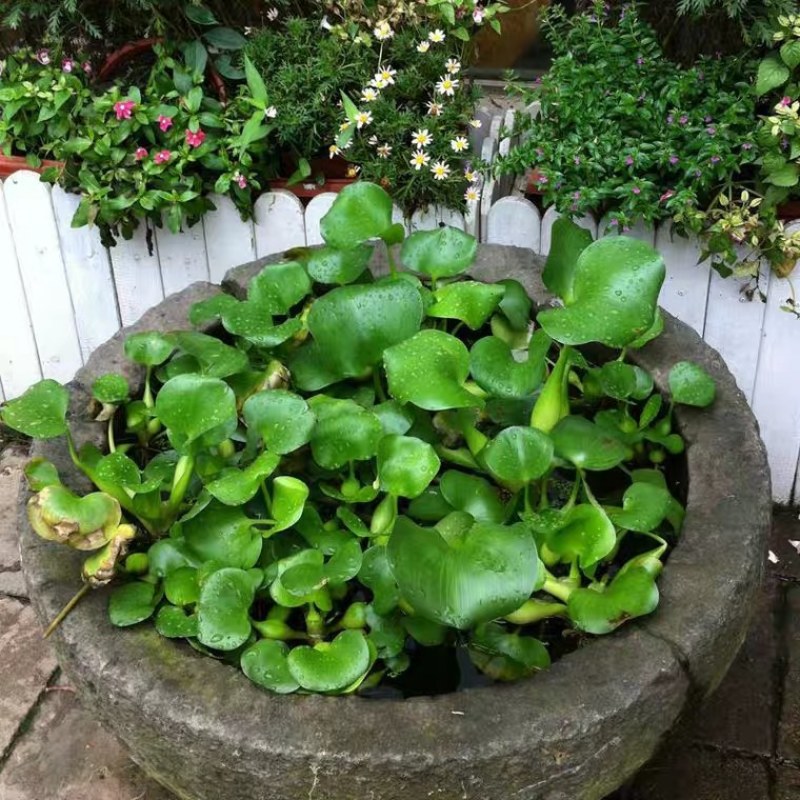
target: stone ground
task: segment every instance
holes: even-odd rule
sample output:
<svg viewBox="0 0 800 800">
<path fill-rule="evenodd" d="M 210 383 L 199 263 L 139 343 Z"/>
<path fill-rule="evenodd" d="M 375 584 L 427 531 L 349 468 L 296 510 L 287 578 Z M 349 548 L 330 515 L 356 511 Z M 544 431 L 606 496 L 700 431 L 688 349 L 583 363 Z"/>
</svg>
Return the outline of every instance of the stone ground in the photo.
<svg viewBox="0 0 800 800">
<path fill-rule="evenodd" d="M 628 786 L 606 800 L 800 800 L 800 555 L 790 542 L 800 540 L 800 524 L 795 513 L 777 511 L 770 548 L 779 561 L 768 564 L 768 576 L 753 629 L 725 682 L 703 707 L 691 713 L 657 757 Z M 171 800 L 172 796 L 144 775 L 127 757 L 124 747 L 80 706 L 71 687 L 60 674 L 50 648 L 41 638 L 20 573 L 13 508 L 24 454 L 12 445 L 0 454 L 0 674 L 4 678 L 0 699 L 0 800 Z"/>
</svg>

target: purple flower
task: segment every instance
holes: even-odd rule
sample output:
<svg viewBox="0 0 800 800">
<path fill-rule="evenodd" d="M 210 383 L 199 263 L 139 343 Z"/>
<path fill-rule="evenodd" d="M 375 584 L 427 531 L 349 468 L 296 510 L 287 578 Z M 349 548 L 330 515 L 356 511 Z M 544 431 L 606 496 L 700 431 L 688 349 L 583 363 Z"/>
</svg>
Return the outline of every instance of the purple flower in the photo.
<svg viewBox="0 0 800 800">
<path fill-rule="evenodd" d="M 51 61 L 49 50 L 43 48 L 36 52 L 36 58 L 40 64 L 45 65 L 50 65 Z"/>
<path fill-rule="evenodd" d="M 711 123 L 712 122 L 712 118 L 711 116 L 707 116 L 704 118 L 704 122 L 707 124 Z"/>
<path fill-rule="evenodd" d="M 618 219 L 617 218 L 613 218 L 609 221 L 609 225 L 615 227 L 619 227 L 620 223 Z"/>
<path fill-rule="evenodd" d="M 573 194 L 573 198 L 574 200 L 578 200 L 579 199 L 581 195 L 580 191 L 575 191 Z"/>
<path fill-rule="evenodd" d="M 694 173 L 694 174 L 696 178 L 700 178 L 702 175 L 702 173 L 700 169 L 696 169 Z"/>
<path fill-rule="evenodd" d="M 714 126 L 710 125 L 706 128 L 706 132 L 711 136 L 714 136 L 716 133 L 716 129 Z"/>
<path fill-rule="evenodd" d="M 642 66 L 645 62 L 644 63 L 644 59 L 642 56 L 638 56 L 636 60 L 636 64 L 639 66 Z"/>
<path fill-rule="evenodd" d="M 781 148 L 785 150 L 788 149 L 789 145 L 789 140 L 785 137 L 783 137 L 780 144 Z"/>
<path fill-rule="evenodd" d="M 663 193 L 660 198 L 659 197 L 660 202 L 664 202 L 670 199 L 675 193 L 674 191 L 670 189 Z"/>
<path fill-rule="evenodd" d="M 671 113 L 670 115 L 668 115 L 666 120 L 668 125 L 669 123 L 670 125 L 674 123 L 674 117 Z"/>
<path fill-rule="evenodd" d="M 788 96 L 784 96 L 781 100 L 779 104 L 780 105 L 784 107 L 787 107 L 791 105 L 792 101 L 792 99 Z"/>
<path fill-rule="evenodd" d="M 543 157 L 544 153 L 542 149 L 540 148 L 536 148 L 536 152 L 537 156 L 542 157 Z"/>
<path fill-rule="evenodd" d="M 720 157 L 715 155 L 710 158 L 710 162 L 711 164 L 715 164 L 719 163 L 721 159 Z"/>
<path fill-rule="evenodd" d="M 669 158 L 669 162 L 671 165 L 675 165 L 679 163 L 680 160 L 679 157 L 673 154 Z"/>
<path fill-rule="evenodd" d="M 628 166 L 633 166 L 634 164 L 634 159 L 631 155 L 627 155 L 625 159 L 625 164 Z"/>
<path fill-rule="evenodd" d="M 682 125 L 686 125 L 688 122 L 688 116 L 684 115 L 682 115 L 679 119 L 679 123 Z"/>
<path fill-rule="evenodd" d="M 640 187 L 636 186 L 635 185 L 632 189 L 632 193 L 635 195 L 639 195 L 641 192 L 641 191 Z"/>
<path fill-rule="evenodd" d="M 743 150 L 747 150 L 748 151 L 752 149 L 753 148 L 753 144 L 749 142 L 744 142 L 741 146 Z"/>
<path fill-rule="evenodd" d="M 91 64 L 89 61 L 85 61 L 81 66 L 85 74 L 90 75 L 92 74 L 93 69 Z"/>
<path fill-rule="evenodd" d="M 575 165 L 580 165 L 581 161 L 580 157 L 575 156 L 573 160 L 574 160 Z"/>
<path fill-rule="evenodd" d="M 539 175 L 537 178 L 537 182 L 540 184 L 547 184 L 549 180 L 547 176 L 543 175 Z"/>
<path fill-rule="evenodd" d="M 67 73 L 71 73 L 73 71 L 75 62 L 70 58 L 64 58 L 62 61 L 62 71 Z"/>
</svg>

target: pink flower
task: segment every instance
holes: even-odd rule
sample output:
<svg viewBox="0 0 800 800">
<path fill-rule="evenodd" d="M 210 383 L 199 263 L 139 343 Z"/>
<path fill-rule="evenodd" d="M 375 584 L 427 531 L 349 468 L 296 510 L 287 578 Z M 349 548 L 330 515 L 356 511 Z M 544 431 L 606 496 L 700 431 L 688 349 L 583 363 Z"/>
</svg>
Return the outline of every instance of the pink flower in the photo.
<svg viewBox="0 0 800 800">
<path fill-rule="evenodd" d="M 669 158 L 669 162 L 671 165 L 675 165 L 679 163 L 679 157 L 675 155 L 671 155 Z"/>
<path fill-rule="evenodd" d="M 36 57 L 40 64 L 45 65 L 49 65 L 51 61 L 49 50 L 43 48 L 37 52 Z"/>
<path fill-rule="evenodd" d="M 167 162 L 172 158 L 172 153 L 168 150 L 162 150 L 157 153 L 154 157 L 154 163 L 158 164 L 162 164 Z"/>
<path fill-rule="evenodd" d="M 248 184 L 247 178 L 238 171 L 233 175 L 233 180 L 236 182 L 240 189 L 245 189 Z"/>
<path fill-rule="evenodd" d="M 633 194 L 638 195 L 642 192 L 641 191 L 640 187 L 636 186 L 635 185 L 632 189 Z"/>
<path fill-rule="evenodd" d="M 789 96 L 785 96 L 781 99 L 780 104 L 781 106 L 786 107 L 790 106 L 792 102 L 792 100 Z"/>
<path fill-rule="evenodd" d="M 682 125 L 686 125 L 688 122 L 688 116 L 684 115 L 682 115 L 679 119 L 679 123 Z"/>
<path fill-rule="evenodd" d="M 122 101 L 119 101 L 113 105 L 117 120 L 130 119 L 133 111 L 135 107 L 135 103 L 130 100 L 126 100 Z"/>
<path fill-rule="evenodd" d="M 473 19 L 476 24 L 482 24 L 485 14 L 484 9 L 477 6 L 473 12 Z"/>
<path fill-rule="evenodd" d="M 628 155 L 625 160 L 625 164 L 628 166 L 632 166 L 634 164 L 634 160 L 632 156 Z"/>
<path fill-rule="evenodd" d="M 159 115 L 158 120 L 159 126 L 162 132 L 168 131 L 172 127 L 173 123 L 172 118 L 163 115 Z"/>
<path fill-rule="evenodd" d="M 147 157 L 148 153 L 147 149 L 143 147 L 138 147 L 135 151 L 134 156 L 136 161 L 140 161 Z"/>
<path fill-rule="evenodd" d="M 86 61 L 81 65 L 82 69 L 86 75 L 91 75 L 93 71 L 92 64 L 88 61 Z"/>
<path fill-rule="evenodd" d="M 69 58 L 64 58 L 62 61 L 62 71 L 67 73 L 71 73 L 74 68 L 74 63 L 73 59 Z"/>
<path fill-rule="evenodd" d="M 199 148 L 203 143 L 206 137 L 205 132 L 201 129 L 195 132 L 188 129 L 185 130 L 185 138 L 188 145 L 193 148 Z"/>
<path fill-rule="evenodd" d="M 675 195 L 675 192 L 672 190 L 668 190 L 662 194 L 660 198 L 660 202 L 664 202 L 666 201 Z"/>
</svg>

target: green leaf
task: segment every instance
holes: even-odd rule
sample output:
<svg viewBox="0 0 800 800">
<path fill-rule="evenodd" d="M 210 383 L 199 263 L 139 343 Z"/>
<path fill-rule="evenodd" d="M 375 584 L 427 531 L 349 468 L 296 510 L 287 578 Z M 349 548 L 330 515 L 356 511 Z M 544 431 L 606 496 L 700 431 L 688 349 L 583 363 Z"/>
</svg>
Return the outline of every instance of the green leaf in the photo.
<svg viewBox="0 0 800 800">
<path fill-rule="evenodd" d="M 800 40 L 795 39 L 787 42 L 781 46 L 780 51 L 781 58 L 786 66 L 792 71 L 800 65 Z"/>
<path fill-rule="evenodd" d="M 757 96 L 761 96 L 783 85 L 789 79 L 791 72 L 788 66 L 776 55 L 769 55 L 759 63 L 755 87 Z"/>
<path fill-rule="evenodd" d="M 781 168 L 769 171 L 764 179 L 767 182 L 779 187 L 792 187 L 797 185 L 800 180 L 800 167 L 796 164 L 787 163 Z"/>
<path fill-rule="evenodd" d="M 349 539 L 338 548 L 325 566 L 325 576 L 327 581 L 333 584 L 344 584 L 358 574 L 363 564 L 363 553 L 359 541 L 355 539 Z"/>
<path fill-rule="evenodd" d="M 501 524 L 505 519 L 505 510 L 497 490 L 489 482 L 482 478 L 453 470 L 449 470 L 440 477 L 439 488 L 442 496 L 448 505 L 453 509 L 468 513 L 475 519 L 479 521 Z"/>
<path fill-rule="evenodd" d="M 47 379 L 33 385 L 18 398 L 8 401 L 0 411 L 0 418 L 5 425 L 19 432 L 36 439 L 48 439 L 57 437 L 68 433 L 66 415 L 69 403 L 69 394 L 66 388 L 55 380 Z"/>
<path fill-rule="evenodd" d="M 119 586 L 113 590 L 109 600 L 109 615 L 111 623 L 118 627 L 125 627 L 137 624 L 149 618 L 154 612 L 158 602 L 155 585 L 147 582 L 136 581 Z"/>
<path fill-rule="evenodd" d="M 544 282 L 548 289 L 558 296 L 567 304 L 571 304 L 574 300 L 573 286 L 578 259 L 581 254 L 593 241 L 591 233 L 565 217 L 559 217 L 552 226 L 552 243 L 542 276 Z"/>
<path fill-rule="evenodd" d="M 370 652 L 364 635 L 359 631 L 350 630 L 342 632 L 331 642 L 320 642 L 313 647 L 299 646 L 291 650 L 288 656 L 288 664 L 291 675 L 303 689 L 313 692 L 326 693 L 334 693 L 344 691 L 364 676 L 371 666 Z"/>
<path fill-rule="evenodd" d="M 404 241 L 401 251 L 401 259 L 404 265 L 410 269 L 427 275 L 435 280 L 462 274 L 474 261 L 477 251 L 477 240 L 472 236 L 454 227 L 445 226 L 434 230 L 415 232 Z"/>
<path fill-rule="evenodd" d="M 396 522 L 387 547 L 388 559 L 402 596 L 418 614 L 439 623 L 462 629 L 511 613 L 530 597 L 537 579 L 539 561 L 533 536 L 524 525 L 505 526 L 481 522 L 476 523 L 458 539 L 446 540 L 437 530 L 420 527 L 402 515 Z"/>
<path fill-rule="evenodd" d="M 269 530 L 269 535 L 291 528 L 302 516 L 306 501 L 309 495 L 309 487 L 300 479 L 289 476 L 280 476 L 273 481 L 272 514 L 275 523 Z"/>
<path fill-rule="evenodd" d="M 386 434 L 404 434 L 414 425 L 414 415 L 410 409 L 401 405 L 397 402 L 393 400 L 389 400 L 372 407 L 371 411 L 378 417 Z"/>
<path fill-rule="evenodd" d="M 514 426 L 503 429 L 487 446 L 481 455 L 488 469 L 500 480 L 515 486 L 525 485 L 545 474 L 550 468 L 554 452 L 553 442 L 545 433 L 529 427 Z"/>
<path fill-rule="evenodd" d="M 407 616 L 403 616 L 401 621 L 408 634 L 417 642 L 422 645 L 428 647 L 432 647 L 440 645 L 445 641 L 447 634 L 447 628 L 439 624 L 418 616 L 411 617 Z"/>
<path fill-rule="evenodd" d="M 578 504 L 562 515 L 556 530 L 546 537 L 548 547 L 567 563 L 578 558 L 582 569 L 587 569 L 603 559 L 613 551 L 616 545 L 616 532 L 613 524 L 603 509 L 590 504 Z"/>
<path fill-rule="evenodd" d="M 417 438 L 399 435 L 387 435 L 380 440 L 377 455 L 377 470 L 382 490 L 397 497 L 414 498 L 419 496 L 428 486 L 438 473 L 441 461 L 431 445 Z"/>
<path fill-rule="evenodd" d="M 406 632 L 397 616 L 388 617 L 377 614 L 372 606 L 367 606 L 365 613 L 367 626 L 369 627 L 369 639 L 376 648 L 378 657 L 387 660 L 397 657 L 404 649 L 406 637 Z"/>
<path fill-rule="evenodd" d="M 42 458 L 36 458 L 32 459 L 25 465 L 24 472 L 29 488 L 34 492 L 38 492 L 48 486 L 57 485 L 61 483 L 58 471 L 53 463 Z"/>
<path fill-rule="evenodd" d="M 207 7 L 200 5 L 196 5 L 186 4 L 184 11 L 188 19 L 196 24 L 205 26 L 210 25 L 215 25 L 219 24 L 213 13 Z"/>
<path fill-rule="evenodd" d="M 698 407 L 707 407 L 713 403 L 716 395 L 716 388 L 713 378 L 701 367 L 693 362 L 683 361 L 675 364 L 669 372 L 668 383 L 673 402 Z"/>
<path fill-rule="evenodd" d="M 268 104 L 268 92 L 263 79 L 253 63 L 249 56 L 245 52 L 244 59 L 244 65 L 246 80 L 251 97 L 266 107 Z"/>
<path fill-rule="evenodd" d="M 369 264 L 373 251 L 373 246 L 363 244 L 351 249 L 344 250 L 331 247 L 315 248 L 311 250 L 305 262 L 308 273 L 312 279 L 320 283 L 345 285 L 351 283 L 361 276 Z"/>
<path fill-rule="evenodd" d="M 141 471 L 137 465 L 131 458 L 120 451 L 116 451 L 101 458 L 94 467 L 94 474 L 99 485 L 117 487 L 121 488 L 131 493 L 144 493 L 151 492 L 160 487 L 160 480 L 149 480 L 143 483 Z"/>
<path fill-rule="evenodd" d="M 454 408 L 483 406 L 482 400 L 468 391 L 463 387 L 469 373 L 469 354 L 465 345 L 457 338 L 441 331 L 431 330 L 422 330 L 406 340 L 386 350 L 383 355 L 390 395 L 402 403 L 410 403 L 427 410 L 442 410 Z"/>
<path fill-rule="evenodd" d="M 191 605 L 197 602 L 200 590 L 197 569 L 186 566 L 172 571 L 166 576 L 164 584 L 164 592 L 169 602 L 176 606 L 184 606 Z"/>
<path fill-rule="evenodd" d="M 531 395 L 541 384 L 544 377 L 546 366 L 545 357 L 550 345 L 550 338 L 539 329 L 531 338 L 526 360 L 518 360 L 505 342 L 494 336 L 485 337 L 475 342 L 470 353 L 470 372 L 480 387 L 493 396 L 505 398 L 522 398 Z"/>
<path fill-rule="evenodd" d="M 278 694 L 289 694 L 301 687 L 290 672 L 287 657 L 290 649 L 284 642 L 272 640 L 261 640 L 248 647 L 242 654 L 240 660 L 241 669 L 250 680 L 263 687 Z"/>
<path fill-rule="evenodd" d="M 199 39 L 195 39 L 183 45 L 183 53 L 187 68 L 194 73 L 201 75 L 205 74 L 208 61 L 208 51 Z"/>
<path fill-rule="evenodd" d="M 124 345 L 124 352 L 129 359 L 145 366 L 156 366 L 164 363 L 175 349 L 175 344 L 172 338 L 155 331 L 150 331 L 132 335 L 126 338 Z"/>
<path fill-rule="evenodd" d="M 311 281 L 303 265 L 295 261 L 290 261 L 273 264 L 269 264 L 257 275 L 253 278 L 248 288 L 248 299 L 262 308 L 269 314 L 287 314 L 290 309 L 306 297 L 311 292 Z"/>
<path fill-rule="evenodd" d="M 155 406 L 156 415 L 169 430 L 170 440 L 179 451 L 201 438 L 211 436 L 212 440 L 208 444 L 217 443 L 227 438 L 237 425 L 236 399 L 233 390 L 220 379 L 190 374 L 176 376 L 167 381 L 157 395 Z"/>
<path fill-rule="evenodd" d="M 102 376 L 94 381 L 92 385 L 92 396 L 101 403 L 118 405 L 124 402 L 128 399 L 130 391 L 127 379 L 123 376 L 118 374 L 111 373 Z"/>
<path fill-rule="evenodd" d="M 388 194 L 380 187 L 374 184 L 359 181 L 344 188 L 338 195 L 331 208 L 322 219 L 320 223 L 320 231 L 323 239 L 328 245 L 343 250 L 350 250 L 371 239 L 382 237 L 392 226 L 392 201 Z"/>
<path fill-rule="evenodd" d="M 155 626 L 158 633 L 167 638 L 193 638 L 197 636 L 198 625 L 196 616 L 187 614 L 182 608 L 168 605 L 159 609 L 155 619 Z"/>
<path fill-rule="evenodd" d="M 555 447 L 556 455 L 570 462 L 580 469 L 603 471 L 611 469 L 624 461 L 628 454 L 628 448 L 617 438 L 610 435 L 596 424 L 582 417 L 568 416 L 561 420 L 550 433 Z"/>
<path fill-rule="evenodd" d="M 400 596 L 398 587 L 389 564 L 386 547 L 382 545 L 375 545 L 364 552 L 362 564 L 358 574 L 358 580 L 372 592 L 372 605 L 376 612 L 385 615 L 391 612 L 397 605 Z"/>
<path fill-rule="evenodd" d="M 298 449 L 309 442 L 316 422 L 316 417 L 302 397 L 285 390 L 276 389 L 258 392 L 247 399 L 243 407 L 243 416 L 248 429 L 260 438 L 269 451 L 283 455 Z"/>
<path fill-rule="evenodd" d="M 612 361 L 602 365 L 597 372 L 602 391 L 610 397 L 617 399 L 624 400 L 634 395 L 637 390 L 638 380 L 636 371 L 634 367 L 619 361 Z"/>
<path fill-rule="evenodd" d="M 261 452 L 250 465 L 243 469 L 232 468 L 224 470 L 220 476 L 206 485 L 206 490 L 215 498 L 227 506 L 239 506 L 244 504 L 255 496 L 265 478 L 274 472 L 280 461 L 280 456 L 272 452 Z"/>
<path fill-rule="evenodd" d="M 462 320 L 471 330 L 476 330 L 485 324 L 499 304 L 505 293 L 503 286 L 473 281 L 460 281 L 443 286 L 434 292 L 434 303 L 425 310 L 428 317 Z"/>
<path fill-rule="evenodd" d="M 634 341 L 654 325 L 656 317 L 658 295 L 665 276 L 665 266 L 662 258 L 653 247 L 643 242 L 622 236 L 602 238 L 588 246 L 578 258 L 573 279 L 572 301 L 564 308 L 549 309 L 539 313 L 538 322 L 552 338 L 565 344 L 582 344 L 594 341 L 613 347 L 623 347 Z"/>
<path fill-rule="evenodd" d="M 496 284 L 504 287 L 504 295 L 499 305 L 500 309 L 514 330 L 526 332 L 531 319 L 532 302 L 523 286 L 517 281 L 513 279 L 503 279 Z"/>
<path fill-rule="evenodd" d="M 469 654 L 472 661 L 479 670 L 494 680 L 513 681 L 530 676 L 550 666 L 550 659 L 547 649 L 538 639 L 507 632 L 500 624 L 488 623 L 477 628 L 469 644 Z"/>
<path fill-rule="evenodd" d="M 230 310 L 238 305 L 240 301 L 228 294 L 220 293 L 212 297 L 198 302 L 192 305 L 189 312 L 189 320 L 192 325 L 198 326 L 221 318 L 225 312 Z"/>
<path fill-rule="evenodd" d="M 213 502 L 198 514 L 181 524 L 182 531 L 188 555 L 193 556 L 202 562 L 213 561 L 227 567 L 233 567 L 246 570 L 256 566 L 262 549 L 262 537 L 253 527 L 252 522 L 241 508 L 229 507 Z"/>
<path fill-rule="evenodd" d="M 249 611 L 254 599 L 254 586 L 250 575 L 244 570 L 233 568 L 222 568 L 210 574 L 202 584 L 197 604 L 198 633 L 197 637 L 200 643 L 215 649 L 225 651 L 235 650 L 247 641 L 251 633 Z"/>
<path fill-rule="evenodd" d="M 239 302 L 225 312 L 222 319 L 224 327 L 231 333 L 242 338 L 258 347 L 269 348 L 276 347 L 297 334 L 302 330 L 303 324 L 300 318 L 290 318 L 279 324 L 273 324 L 272 316 L 266 311 L 265 307 L 253 301 Z"/>
<path fill-rule="evenodd" d="M 325 469 L 338 469 L 353 461 L 361 461 L 370 459 L 376 454 L 383 432 L 380 421 L 376 416 L 353 401 L 328 398 L 322 396 L 322 402 L 315 402 L 313 408 L 317 415 L 317 423 L 311 435 L 311 448 L 314 461 Z"/>
<path fill-rule="evenodd" d="M 606 587 L 597 584 L 595 588 L 577 589 L 571 594 L 567 603 L 569 616 L 577 628 L 592 634 L 600 635 L 609 633 L 628 620 L 650 614 L 658 606 L 659 594 L 654 578 L 645 567 L 636 567 L 619 573 L 615 579 Z"/>
<path fill-rule="evenodd" d="M 212 46 L 221 50 L 241 50 L 246 46 L 247 40 L 238 32 L 230 28 L 224 27 L 217 27 L 206 31 L 203 35 L 206 41 Z"/>
<path fill-rule="evenodd" d="M 671 505 L 672 497 L 666 488 L 642 482 L 635 482 L 624 492 L 622 508 L 606 508 L 606 512 L 616 526 L 629 530 L 645 533 L 655 530 L 667 516 Z"/>
<path fill-rule="evenodd" d="M 195 358 L 200 365 L 203 375 L 214 378 L 223 378 L 246 370 L 249 365 L 247 355 L 243 352 L 222 342 L 216 337 L 198 332 L 188 331 L 173 333 L 174 340 L 181 350 Z"/>
<path fill-rule="evenodd" d="M 168 538 L 158 540 L 149 549 L 147 554 L 150 574 L 155 577 L 163 578 L 171 572 L 185 566 L 198 567 L 202 560 L 192 552 L 184 541 Z"/>
</svg>

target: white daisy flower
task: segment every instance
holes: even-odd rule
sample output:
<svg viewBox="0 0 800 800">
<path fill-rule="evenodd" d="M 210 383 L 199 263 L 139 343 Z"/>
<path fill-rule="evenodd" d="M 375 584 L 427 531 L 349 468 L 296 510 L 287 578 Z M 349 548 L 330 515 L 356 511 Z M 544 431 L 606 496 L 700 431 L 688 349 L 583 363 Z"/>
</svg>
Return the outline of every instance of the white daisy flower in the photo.
<svg viewBox="0 0 800 800">
<path fill-rule="evenodd" d="M 275 106 L 269 106 L 264 113 L 265 117 L 269 119 L 274 119 L 278 116 L 278 112 Z"/>
<path fill-rule="evenodd" d="M 423 148 L 431 144 L 433 140 L 433 136 L 429 133 L 428 129 L 421 129 L 413 132 L 411 138 L 412 144 L 416 145 L 419 148 Z"/>
<path fill-rule="evenodd" d="M 373 102 L 377 100 L 379 96 L 378 91 L 374 88 L 368 87 L 362 90 L 361 97 L 362 101 L 367 102 Z"/>
<path fill-rule="evenodd" d="M 343 132 L 350 128 L 350 127 L 352 123 L 348 120 L 340 124 L 339 129 L 340 132 Z"/>
<path fill-rule="evenodd" d="M 389 66 L 381 66 L 376 74 L 374 80 L 378 81 L 379 80 L 385 81 L 386 84 L 395 84 L 394 76 L 396 75 L 396 70 Z"/>
<path fill-rule="evenodd" d="M 268 9 L 266 13 L 267 19 L 271 22 L 276 20 L 279 16 L 279 12 L 277 8 L 271 7 L 273 8 Z"/>
<path fill-rule="evenodd" d="M 417 150 L 414 154 L 410 161 L 411 166 L 413 166 L 417 172 L 419 171 L 430 162 L 430 156 L 425 151 Z"/>
<path fill-rule="evenodd" d="M 453 151 L 457 153 L 461 153 L 469 148 L 469 143 L 465 136 L 458 136 L 450 141 L 450 145 Z"/>
<path fill-rule="evenodd" d="M 373 135 L 367 140 L 369 145 L 373 146 L 377 146 L 378 142 L 378 137 L 375 135 Z"/>
<path fill-rule="evenodd" d="M 377 153 L 380 158 L 385 159 L 389 157 L 391 153 L 392 149 L 391 145 L 387 144 L 383 144 L 377 148 Z"/>
<path fill-rule="evenodd" d="M 361 166 L 351 165 L 347 168 L 346 177 L 351 178 L 356 178 L 361 169 Z"/>
<path fill-rule="evenodd" d="M 464 174 L 464 178 L 470 183 L 475 183 L 478 179 L 478 173 L 469 168 L 466 168 Z"/>
<path fill-rule="evenodd" d="M 433 43 L 440 43 L 444 42 L 446 37 L 444 31 L 441 29 L 436 29 L 428 34 L 428 40 Z"/>
<path fill-rule="evenodd" d="M 420 53 L 425 53 L 429 51 L 430 47 L 430 42 L 426 40 L 421 42 L 417 46 L 417 51 Z"/>
<path fill-rule="evenodd" d="M 378 90 L 386 88 L 390 84 L 378 74 L 370 81 L 370 85 Z"/>
<path fill-rule="evenodd" d="M 437 161 L 431 166 L 430 170 L 433 174 L 435 180 L 443 181 L 450 175 L 450 168 L 444 161 Z"/>
<path fill-rule="evenodd" d="M 371 112 L 365 111 L 359 111 L 355 118 L 357 128 L 361 129 L 372 122 L 372 116 Z"/>
<path fill-rule="evenodd" d="M 469 121 L 469 125 L 474 128 L 476 129 L 480 129 L 481 128 L 483 123 L 480 119 L 473 119 Z"/>
<path fill-rule="evenodd" d="M 336 156 L 342 155 L 342 150 L 335 144 L 329 145 L 329 158 L 332 159 Z"/>
<path fill-rule="evenodd" d="M 480 194 L 477 185 L 470 185 L 465 192 L 464 199 L 469 203 L 478 202 L 480 198 Z"/>
<path fill-rule="evenodd" d="M 435 101 L 427 102 L 427 113 L 432 116 L 439 116 L 442 112 L 444 108 L 443 104 Z"/>
<path fill-rule="evenodd" d="M 381 21 L 373 31 L 376 38 L 380 41 L 384 41 L 394 36 L 394 32 L 387 21 Z"/>
<path fill-rule="evenodd" d="M 445 64 L 446 69 L 448 73 L 453 74 L 458 73 L 461 69 L 461 62 L 454 58 L 450 58 Z"/>
<path fill-rule="evenodd" d="M 447 96 L 453 96 L 459 85 L 459 80 L 451 77 L 449 76 L 442 76 L 436 86 L 437 93 Z"/>
</svg>

